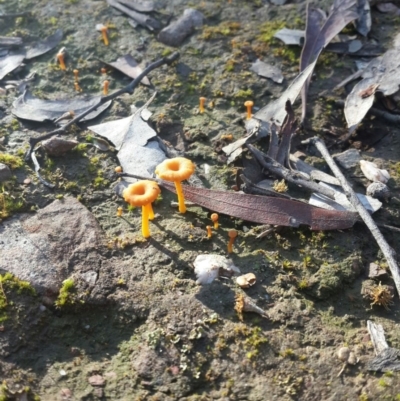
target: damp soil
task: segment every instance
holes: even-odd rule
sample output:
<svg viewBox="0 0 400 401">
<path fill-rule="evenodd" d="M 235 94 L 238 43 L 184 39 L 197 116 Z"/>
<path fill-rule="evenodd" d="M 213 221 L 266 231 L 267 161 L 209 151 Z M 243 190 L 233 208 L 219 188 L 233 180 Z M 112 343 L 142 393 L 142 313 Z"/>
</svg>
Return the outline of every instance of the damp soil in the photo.
<svg viewBox="0 0 400 401">
<path fill-rule="evenodd" d="M 67 304 L 55 308 L 53 300 L 4 284 L 0 289 L 8 300 L 0 327 L 0 400 L 254 400 L 400 400 L 399 373 L 376 374 L 367 371 L 367 362 L 375 356 L 366 326 L 368 319 L 383 325 L 389 346 L 400 349 L 399 302 L 397 294 L 387 311 L 364 294 L 369 263 L 387 266 L 368 230 L 359 222 L 350 231 L 312 232 L 306 228 L 283 228 L 257 240 L 260 227 L 222 214 L 219 227 L 208 240 L 205 227 L 210 224 L 210 211 L 191 206 L 183 216 L 171 204 L 175 195 L 165 192 L 155 206 L 156 217 L 150 241 L 140 238 L 140 211 L 128 209 L 114 191 L 118 161 L 114 149 L 105 152 L 83 145 L 59 158 L 37 153 L 44 177 L 57 185 L 53 190 L 40 184 L 29 162 L 14 170 L 17 179 L 3 189 L 19 204 L 11 213 L 32 213 L 57 199 L 73 195 L 94 214 L 105 234 L 103 253 L 113 261 L 113 269 L 104 268 L 101 289 L 107 302 Z M 221 147 L 244 135 L 244 100 L 252 99 L 259 108 L 280 95 L 298 72 L 299 48 L 285 47 L 271 36 L 280 27 L 304 29 L 305 1 L 293 1 L 283 6 L 266 5 L 263 1 L 158 1 L 154 16 L 166 24 L 171 15 L 180 15 L 186 7 L 194 7 L 205 14 L 205 23 L 176 50 L 159 43 L 155 34 L 141 27 L 132 28 L 125 17 L 102 1 L 74 0 L 0 0 L 0 9 L 7 12 L 32 11 L 31 15 L 1 20 L 0 35 L 44 38 L 59 28 L 65 30 L 62 45 L 68 50 L 67 71 L 63 73 L 54 61 L 55 51 L 30 61 L 16 74 L 21 77 L 35 70 L 39 76 L 30 86 L 36 97 L 53 98 L 60 94 L 75 96 L 73 69 L 79 69 L 79 84 L 85 94 L 99 94 L 105 77 L 110 81 L 110 91 L 124 86 L 130 81 L 120 73 L 109 70 L 104 77 L 100 60 L 110 62 L 127 52 L 143 65 L 179 49 L 180 59 L 176 64 L 155 70 L 149 77 L 159 93 L 149 108 L 153 113 L 150 121 L 162 139 L 196 163 L 198 174 L 206 187 L 230 190 L 241 163 L 227 166 Z M 399 215 L 400 153 L 400 129 L 374 117 L 367 117 L 350 141 L 339 142 L 346 130 L 342 109 L 335 105 L 335 99 L 344 99 L 347 91 L 333 92 L 333 87 L 355 70 L 353 58 L 323 52 L 310 87 L 308 124 L 296 136 L 292 150 L 300 150 L 312 156 L 308 160 L 328 171 L 322 159 L 300 145 L 300 140 L 316 134 L 324 136 L 333 153 L 355 146 L 366 159 L 376 161 L 391 172 L 392 200 L 373 216 L 381 223 L 395 225 Z M 242 292 L 232 281 L 220 279 L 202 288 L 196 285 L 192 262 L 201 253 L 226 254 L 227 231 L 235 227 L 239 232 L 231 258 L 243 273 L 254 272 L 258 282 L 245 292 L 269 315 L 269 319 L 248 312 L 241 320 L 234 310 L 235 296 Z M 52 124 L 34 124 L 13 118 L 10 112 L 16 93 L 11 90 L 0 96 L 0 127 L 1 151 L 21 157 L 26 150 L 29 137 L 51 131 Z M 131 95 L 122 95 L 94 123 L 109 121 L 129 115 L 131 105 L 142 106 L 153 92 L 143 85 Z M 400 26 L 400 18 L 373 9 L 371 37 L 388 49 Z M 285 79 L 282 85 L 257 77 L 248 67 L 258 58 L 281 67 Z M 348 365 L 338 378 L 343 363 L 336 356 L 337 349 L 347 346 L 360 358 L 356 365 Z M 365 191 L 366 182 L 358 167 L 346 172 L 358 191 Z M 92 134 L 81 125 L 67 134 L 82 143 L 90 142 Z M 99 23 L 110 23 L 110 45 L 105 47 L 95 27 Z M 400 254 L 399 233 L 384 230 L 388 242 Z M 205 114 L 198 114 L 198 96 L 207 97 Z M 383 285 L 393 286 L 389 276 L 380 279 Z M 124 207 L 123 218 L 116 217 L 117 207 Z M 327 0 L 317 3 L 328 8 Z M 345 30 L 354 33 L 352 25 Z"/>
</svg>

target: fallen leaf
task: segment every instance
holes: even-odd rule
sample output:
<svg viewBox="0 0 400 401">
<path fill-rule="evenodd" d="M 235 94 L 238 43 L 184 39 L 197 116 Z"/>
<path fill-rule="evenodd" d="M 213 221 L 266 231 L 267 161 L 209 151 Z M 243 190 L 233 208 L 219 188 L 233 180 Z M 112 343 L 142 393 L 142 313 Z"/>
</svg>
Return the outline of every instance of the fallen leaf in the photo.
<svg viewBox="0 0 400 401">
<path fill-rule="evenodd" d="M 298 201 L 281 198 L 245 194 L 219 190 L 213 190 L 202 188 L 182 185 L 185 199 L 215 212 L 224 214 L 251 222 L 284 226 L 298 227 L 303 224 L 310 226 L 312 230 L 325 230 L 344 229 L 352 227 L 357 220 L 357 213 L 326 210 L 309 205 Z M 175 184 L 161 180 L 159 185 L 176 194 Z"/>
<path fill-rule="evenodd" d="M 79 114 L 90 108 L 95 104 L 99 104 L 99 107 L 83 118 L 81 121 L 87 121 L 93 119 L 105 110 L 111 105 L 111 100 L 105 103 L 100 105 L 101 96 L 78 96 L 74 98 L 68 99 L 42 100 L 32 95 L 29 91 L 25 91 L 22 95 L 17 98 L 13 103 L 12 113 L 17 117 L 23 119 L 40 122 L 47 121 L 53 121 L 59 118 L 66 113 L 73 111 L 75 115 Z"/>
<path fill-rule="evenodd" d="M 354 132 L 358 125 L 362 120 L 372 106 L 374 101 L 374 96 L 371 95 L 366 97 L 362 96 L 367 90 L 367 94 L 376 84 L 377 78 L 374 77 L 370 78 L 364 79 L 355 85 L 353 89 L 346 99 L 344 108 L 344 112 L 349 131 L 350 133 Z"/>
<path fill-rule="evenodd" d="M 274 37 L 285 43 L 283 44 L 290 45 L 295 45 L 302 46 L 302 45 L 304 41 L 305 32 L 302 30 L 290 29 L 286 28 L 282 28 L 274 34 Z"/>
<path fill-rule="evenodd" d="M 354 7 L 357 0 L 335 0 L 330 13 L 317 35 L 315 35 L 317 25 L 321 23 L 321 13 L 309 6 L 307 8 L 309 16 L 307 14 L 306 40 L 302 51 L 300 63 L 300 70 L 302 71 L 312 62 L 316 61 L 322 51 L 343 28 L 349 23 L 357 18 L 358 14 Z M 302 121 L 304 121 L 306 114 L 306 101 L 310 79 L 309 77 L 302 89 Z M 308 29 L 311 33 L 307 33 Z"/>
<path fill-rule="evenodd" d="M 263 77 L 272 79 L 274 82 L 278 83 L 282 83 L 283 81 L 283 77 L 281 69 L 279 67 L 268 64 L 265 63 L 258 59 L 254 62 L 250 68 L 250 70 L 258 74 L 258 75 Z"/>
<path fill-rule="evenodd" d="M 131 55 L 127 54 L 120 57 L 114 62 L 108 63 L 102 61 L 103 63 L 116 69 L 129 77 L 133 79 L 137 78 L 143 71 L 134 58 Z M 142 84 L 149 86 L 151 85 L 149 79 L 145 76 L 141 81 Z"/>
<path fill-rule="evenodd" d="M 117 0 L 107 0 L 108 4 L 122 12 L 132 19 L 138 24 L 147 28 L 152 31 L 161 29 L 161 23 L 155 19 L 150 16 L 136 11 L 131 9 Z"/>
</svg>

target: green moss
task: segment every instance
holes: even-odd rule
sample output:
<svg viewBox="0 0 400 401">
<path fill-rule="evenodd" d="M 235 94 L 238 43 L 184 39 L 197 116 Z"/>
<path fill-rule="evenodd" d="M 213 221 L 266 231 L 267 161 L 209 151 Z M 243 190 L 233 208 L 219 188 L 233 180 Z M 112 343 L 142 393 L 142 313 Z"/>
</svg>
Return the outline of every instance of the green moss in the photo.
<svg viewBox="0 0 400 401">
<path fill-rule="evenodd" d="M 241 27 L 240 23 L 238 22 L 232 22 L 226 21 L 216 26 L 205 26 L 202 33 L 200 37 L 201 38 L 205 40 L 209 40 L 217 38 L 222 36 L 226 36 L 235 35 Z"/>
<path fill-rule="evenodd" d="M 1 190 L 0 195 L 0 220 L 9 217 L 12 213 L 17 212 L 24 208 L 25 204 L 23 198 L 19 195 L 14 195 L 8 191 L 4 191 L 4 187 L 0 187 Z"/>
<path fill-rule="evenodd" d="M 274 39 L 274 37 L 275 33 L 286 26 L 288 24 L 284 21 L 269 21 L 261 25 L 260 30 L 261 34 L 259 35 L 258 39 L 269 44 L 271 44 Z"/>
<path fill-rule="evenodd" d="M 0 275 L 0 322 L 6 320 L 8 317 L 6 313 L 6 309 L 9 304 L 5 291 L 7 289 L 18 292 L 16 294 L 26 293 L 32 295 L 36 295 L 36 292 L 29 282 L 21 280 L 8 272 L 3 275 Z"/>
<path fill-rule="evenodd" d="M 245 89 L 247 90 L 240 90 L 234 94 L 234 98 L 240 99 L 244 99 L 253 97 L 253 90 L 249 89 Z"/>
<path fill-rule="evenodd" d="M 70 278 L 63 281 L 63 285 L 60 289 L 58 297 L 56 301 L 55 302 L 56 307 L 60 308 L 65 306 L 74 304 L 75 303 L 73 295 L 75 284 L 73 279 Z"/>
<path fill-rule="evenodd" d="M 14 156 L 10 154 L 2 153 L 0 153 L 0 163 L 2 163 L 6 165 L 11 169 L 14 169 L 19 168 L 23 166 L 24 162 L 22 158 L 18 156 Z"/>
</svg>

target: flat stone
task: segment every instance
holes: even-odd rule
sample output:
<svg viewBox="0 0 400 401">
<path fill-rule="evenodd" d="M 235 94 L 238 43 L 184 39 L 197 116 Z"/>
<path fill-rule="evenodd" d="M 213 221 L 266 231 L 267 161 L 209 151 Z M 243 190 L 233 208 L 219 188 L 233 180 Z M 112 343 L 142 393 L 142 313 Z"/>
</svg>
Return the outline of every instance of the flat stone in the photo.
<svg viewBox="0 0 400 401">
<path fill-rule="evenodd" d="M 370 263 L 368 269 L 368 277 L 373 279 L 378 278 L 382 278 L 386 276 L 388 274 L 386 270 L 381 268 L 380 266 L 374 263 Z"/>
<path fill-rule="evenodd" d="M 98 272 L 101 265 L 101 256 L 98 252 L 105 240 L 101 229 L 93 215 L 78 201 L 72 197 L 67 197 L 62 200 L 57 200 L 33 215 L 21 214 L 7 220 L 0 224 L 0 273 L 9 272 L 21 279 L 29 281 L 39 292 L 49 291 L 57 293 L 63 281 L 67 278 L 71 277 L 82 279 L 81 275 L 87 272 L 90 283 L 93 283 L 93 272 Z"/>
<path fill-rule="evenodd" d="M 6 165 L 2 163 L 0 163 L 0 182 L 2 182 L 10 180 L 12 177 L 12 173 L 9 167 Z"/>
<path fill-rule="evenodd" d="M 342 167 L 346 169 L 348 169 L 354 167 L 358 164 L 361 159 L 359 150 L 354 149 L 350 149 L 343 152 L 341 153 L 333 156 L 333 157 L 338 164 Z"/>
</svg>

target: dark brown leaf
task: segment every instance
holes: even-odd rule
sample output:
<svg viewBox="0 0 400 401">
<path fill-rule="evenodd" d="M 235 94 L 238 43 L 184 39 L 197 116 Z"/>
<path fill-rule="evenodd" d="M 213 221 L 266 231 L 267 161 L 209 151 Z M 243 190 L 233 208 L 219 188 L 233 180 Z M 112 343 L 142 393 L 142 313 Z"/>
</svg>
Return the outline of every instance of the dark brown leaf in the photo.
<svg viewBox="0 0 400 401">
<path fill-rule="evenodd" d="M 292 136 L 297 128 L 297 124 L 295 118 L 293 109 L 289 99 L 286 103 L 285 108 L 287 115 L 283 123 L 280 133 L 281 140 L 279 146 L 275 160 L 279 163 L 284 166 L 288 166 L 289 163 L 290 147 Z"/>
<path fill-rule="evenodd" d="M 314 230 L 325 230 L 344 229 L 352 227 L 357 220 L 357 214 L 352 212 L 342 212 L 322 209 L 300 202 L 286 199 L 245 194 L 220 190 L 213 190 L 183 185 L 183 191 L 186 199 L 198 205 L 218 213 L 221 213 L 248 221 L 263 224 L 267 224 L 296 227 L 300 225 L 308 225 Z M 161 186 L 170 191 L 176 193 L 175 184 L 164 181 L 160 181 Z"/>
</svg>

